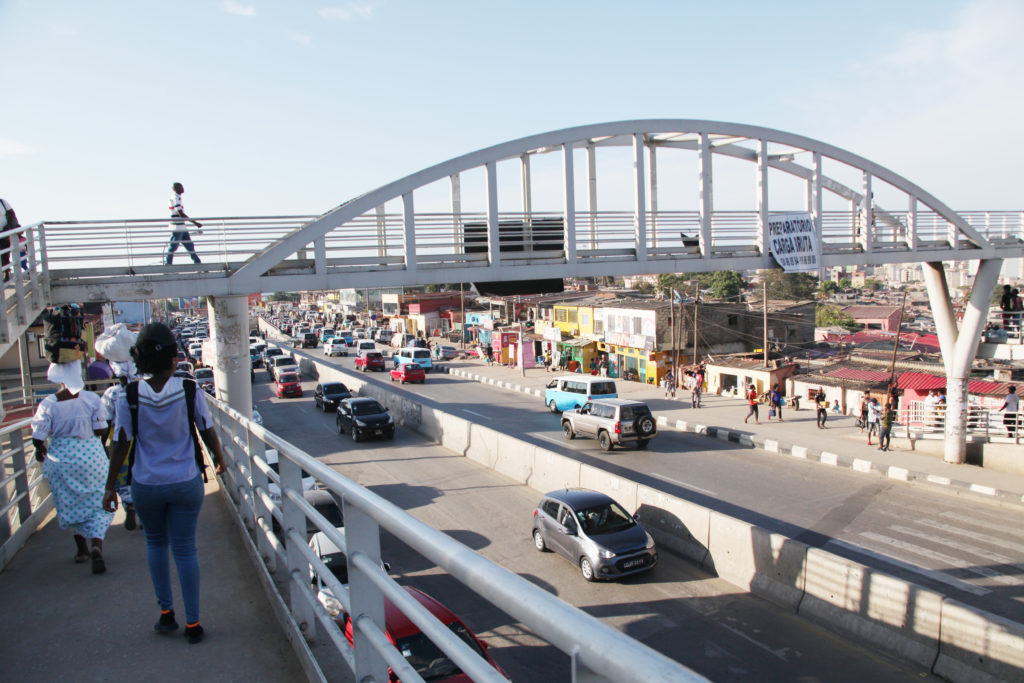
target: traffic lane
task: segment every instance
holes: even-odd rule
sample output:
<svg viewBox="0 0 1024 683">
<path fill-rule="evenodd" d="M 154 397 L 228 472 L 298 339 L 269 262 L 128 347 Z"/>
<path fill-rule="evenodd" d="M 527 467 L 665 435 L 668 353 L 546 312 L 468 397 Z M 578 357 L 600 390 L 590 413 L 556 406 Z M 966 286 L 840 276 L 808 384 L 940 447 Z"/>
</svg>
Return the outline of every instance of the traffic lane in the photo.
<svg viewBox="0 0 1024 683">
<path fill-rule="evenodd" d="M 400 429 L 394 441 L 372 441 L 356 444 L 346 439 L 330 440 L 319 437 L 330 427 L 330 417 L 310 409 L 303 415 L 297 402 L 275 402 L 267 410 L 288 412 L 279 421 L 291 424 L 301 416 L 307 428 L 297 430 L 292 442 L 356 481 L 503 566 L 618 629 L 715 680 L 904 680 L 924 674 L 837 638 L 782 608 L 745 593 L 664 551 L 658 566 L 648 572 L 616 582 L 588 584 L 573 564 L 552 553 L 537 553 L 530 539 L 532 513 L 540 497 L 538 493 L 429 442 L 413 431 Z M 492 654 L 515 680 L 566 680 L 569 665 L 566 657 L 387 534 L 382 545 L 393 574 L 438 598 L 492 645 Z M 312 429 L 310 419 L 324 428 Z M 279 423 L 275 415 L 267 422 Z"/>
<path fill-rule="evenodd" d="M 557 415 L 551 415 L 537 397 L 451 376 L 431 374 L 426 383 L 407 390 L 410 397 L 530 443 L 806 543 L 868 565 L 1016 621 L 1024 621 L 1024 578 L 1018 568 L 1024 565 L 1024 534 L 1017 526 L 986 518 L 993 509 L 872 475 L 831 468 L 676 430 L 662 430 L 645 450 L 616 449 L 605 454 L 593 439 L 564 440 Z M 986 525 L 973 524 L 977 519 L 986 519 Z"/>
</svg>

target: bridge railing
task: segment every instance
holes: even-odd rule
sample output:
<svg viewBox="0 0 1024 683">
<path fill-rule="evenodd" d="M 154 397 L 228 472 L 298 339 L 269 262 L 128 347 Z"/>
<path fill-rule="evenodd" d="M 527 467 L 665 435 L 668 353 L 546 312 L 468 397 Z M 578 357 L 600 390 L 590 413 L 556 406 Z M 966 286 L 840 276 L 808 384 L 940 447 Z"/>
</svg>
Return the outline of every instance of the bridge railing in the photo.
<svg viewBox="0 0 1024 683">
<path fill-rule="evenodd" d="M 53 506 L 48 484 L 42 475 L 42 464 L 35 460 L 31 437 L 31 417 L 6 424 L 0 431 L 0 526 L 0 572 L 35 530 Z"/>
<path fill-rule="evenodd" d="M 47 302 L 47 289 L 48 283 L 45 260 L 42 256 L 46 250 L 44 236 L 39 223 L 0 231 L 0 238 L 7 238 L 10 246 L 0 247 L 0 254 L 9 262 L 0 268 L 3 291 L 3 300 L 0 304 L 0 349 L 5 350 L 16 341 L 25 327 L 31 324 Z"/>
<path fill-rule="evenodd" d="M 388 666 L 404 681 L 421 680 L 386 637 L 380 620 L 385 595 L 401 610 L 474 681 L 505 681 L 494 669 L 408 595 L 381 567 L 380 532 L 382 528 L 571 657 L 574 681 L 696 681 L 704 678 L 571 606 L 514 573 L 492 563 L 444 533 L 422 523 L 398 507 L 362 487 L 218 401 L 209 401 L 229 466 L 224 483 L 249 534 L 249 540 L 278 585 L 282 599 L 307 640 L 327 639 L 353 669 L 357 680 L 388 681 Z M 349 584 L 343 585 L 308 547 L 306 531 L 309 520 L 347 556 Z M 345 527 L 336 529 L 305 500 L 303 478 L 309 475 L 341 502 Z M 322 578 L 354 625 L 354 651 L 311 587 L 311 570 Z M 267 463 L 271 452 L 279 459 L 276 469 Z"/>
<path fill-rule="evenodd" d="M 405 268 L 407 238 L 412 240 L 418 267 L 478 266 L 487 262 L 487 214 L 480 212 L 446 213 L 416 213 L 409 223 L 402 213 L 386 213 L 381 206 L 329 231 L 319 245 L 311 242 L 285 258 L 285 263 L 306 266 L 322 256 L 328 269 L 373 268 Z M 49 222 L 24 229 L 30 236 L 29 260 L 34 264 L 35 252 L 40 253 L 40 272 L 71 270 L 81 277 L 162 271 L 172 230 L 168 219 L 156 219 Z M 711 218 L 710 246 L 701 243 L 700 218 L 697 211 L 645 211 L 647 255 L 653 259 L 699 258 L 707 251 L 711 255 L 758 255 L 758 214 L 754 211 L 715 211 Z M 316 218 L 312 216 L 199 217 L 202 231 L 185 222 L 200 258 L 214 271 L 224 264 L 239 264 Z M 541 262 L 565 259 L 565 215 L 561 212 L 499 212 L 499 259 L 503 262 Z M 574 213 L 576 258 L 584 262 L 636 259 L 637 215 L 631 211 L 578 211 Z M 953 249 L 958 239 L 948 220 L 931 211 L 889 212 L 878 210 L 873 215 L 871 249 L 881 251 L 917 247 Z M 822 212 L 822 254 L 837 254 L 864 251 L 865 216 L 858 210 Z M 966 212 L 962 214 L 982 235 L 1001 245 L 1024 246 L 1024 211 Z M 187 262 L 188 256 L 180 247 L 175 257 L 179 263 Z"/>
</svg>

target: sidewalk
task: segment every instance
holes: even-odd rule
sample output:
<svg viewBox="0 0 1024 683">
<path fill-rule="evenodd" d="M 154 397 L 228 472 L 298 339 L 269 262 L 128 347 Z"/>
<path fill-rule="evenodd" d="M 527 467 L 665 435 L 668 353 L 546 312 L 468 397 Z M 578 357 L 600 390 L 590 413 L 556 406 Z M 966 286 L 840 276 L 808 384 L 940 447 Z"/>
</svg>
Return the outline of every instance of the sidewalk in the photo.
<svg viewBox="0 0 1024 683">
<path fill-rule="evenodd" d="M 58 681 L 178 681 L 189 678 L 210 681 L 306 681 L 305 674 L 260 584 L 218 483 L 215 479 L 206 485 L 206 497 L 200 517 L 198 543 L 201 572 L 201 619 L 207 634 L 202 643 L 190 646 L 180 630 L 164 635 L 152 631 L 159 613 L 147 567 L 145 541 L 141 530 L 125 531 L 123 510 L 117 513 L 103 543 L 108 572 L 92 576 L 89 564 L 73 564 L 74 544 L 70 530 L 60 530 L 53 511 L 0 575 L 0 601 L 5 617 L 0 623 L 0 640 L 6 644 L 0 662 L 0 680 L 26 683 Z M 178 623 L 185 626 L 176 572 L 171 571 Z"/>
<path fill-rule="evenodd" d="M 1024 477 L 971 465 L 945 464 L 941 456 L 911 451 L 906 439 L 892 438 L 893 451 L 878 451 L 876 439 L 869 447 L 866 435 L 855 426 L 853 417 L 830 414 L 825 429 L 817 429 L 815 410 L 784 408 L 783 421 L 767 419 L 768 407 L 763 404 L 760 409 L 761 424 L 743 424 L 747 409 L 745 399 L 704 394 L 701 408 L 692 409 L 689 392 L 680 391 L 675 399 L 666 399 L 661 387 L 616 379 L 620 397 L 648 401 L 661 427 L 696 433 L 734 443 L 739 447 L 759 448 L 786 457 L 795 457 L 829 466 L 870 473 L 957 495 L 1024 508 Z M 454 360 L 435 364 L 440 371 L 513 390 L 526 392 L 542 398 L 547 382 L 558 374 L 534 368 L 523 370 L 471 360 Z"/>
</svg>

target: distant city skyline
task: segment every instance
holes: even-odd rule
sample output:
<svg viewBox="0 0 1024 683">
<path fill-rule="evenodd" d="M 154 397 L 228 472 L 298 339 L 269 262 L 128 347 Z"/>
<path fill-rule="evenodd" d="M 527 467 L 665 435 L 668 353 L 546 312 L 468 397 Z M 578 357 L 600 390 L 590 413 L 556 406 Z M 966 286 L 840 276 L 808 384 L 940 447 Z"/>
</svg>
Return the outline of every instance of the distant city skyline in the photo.
<svg viewBox="0 0 1024 683">
<path fill-rule="evenodd" d="M 169 6 L 113 0 L 100 6 L 66 0 L 8 0 L 0 3 L 0 75 L 8 103 L 0 117 L 0 196 L 12 203 L 22 221 L 160 217 L 166 214 L 171 182 L 185 183 L 184 207 L 192 216 L 316 214 L 405 175 L 464 153 L 534 133 L 603 121 L 658 118 L 707 119 L 754 124 L 812 137 L 862 155 L 908 178 L 956 210 L 1021 209 L 1019 160 L 1024 144 L 1014 131 L 1024 100 L 1018 77 L 1024 62 L 1024 4 L 1011 0 L 911 0 L 895 3 L 870 0 L 857 6 L 739 1 L 721 3 L 595 2 L 489 4 L 387 0 L 329 5 L 242 0 L 190 1 Z"/>
</svg>

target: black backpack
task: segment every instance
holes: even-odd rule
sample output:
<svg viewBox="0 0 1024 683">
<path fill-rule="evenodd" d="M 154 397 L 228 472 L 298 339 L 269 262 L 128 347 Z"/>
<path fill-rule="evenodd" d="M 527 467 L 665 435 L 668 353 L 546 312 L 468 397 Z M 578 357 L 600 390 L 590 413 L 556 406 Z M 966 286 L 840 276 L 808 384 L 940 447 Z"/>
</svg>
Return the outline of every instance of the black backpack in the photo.
<svg viewBox="0 0 1024 683">
<path fill-rule="evenodd" d="M 64 305 L 60 307 L 48 310 L 41 316 L 44 322 L 44 356 L 52 363 L 65 363 L 83 359 L 87 347 L 85 342 L 82 338 L 83 324 L 83 317 L 81 309 L 76 306 Z"/>
<path fill-rule="evenodd" d="M 186 401 L 189 433 L 193 441 L 195 457 L 196 462 L 203 477 L 204 482 L 208 481 L 207 472 L 200 445 L 195 420 L 195 400 L 197 389 L 197 384 L 193 379 L 184 378 L 182 382 Z M 132 427 L 134 436 L 133 442 L 137 445 L 138 437 L 139 380 L 135 380 L 125 387 L 126 398 L 131 414 Z M 132 448 L 129 453 L 129 467 L 127 477 L 127 483 L 131 483 L 133 463 L 136 449 Z"/>
</svg>

